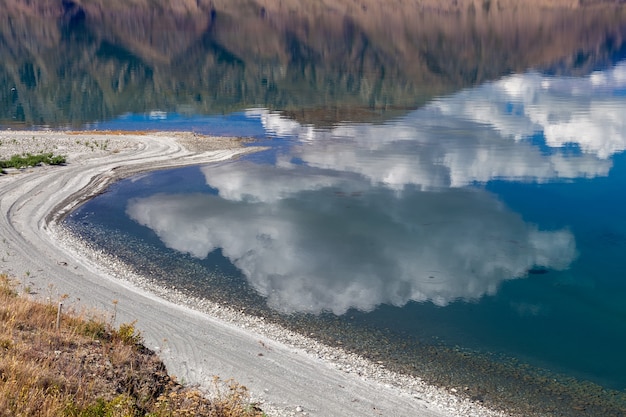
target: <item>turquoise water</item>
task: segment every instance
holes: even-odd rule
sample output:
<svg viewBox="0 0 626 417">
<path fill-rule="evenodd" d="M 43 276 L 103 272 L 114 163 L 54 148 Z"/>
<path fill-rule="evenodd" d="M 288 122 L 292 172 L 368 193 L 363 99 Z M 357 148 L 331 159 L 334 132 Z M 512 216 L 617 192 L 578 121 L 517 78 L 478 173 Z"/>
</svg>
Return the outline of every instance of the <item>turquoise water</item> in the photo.
<svg viewBox="0 0 626 417">
<path fill-rule="evenodd" d="M 336 317 L 348 327 L 385 332 L 396 344 L 418 341 L 530 364 L 542 370 L 623 392 L 626 388 L 626 260 L 626 193 L 626 62 L 584 77 L 551 77 L 532 72 L 511 76 L 434 100 L 405 116 L 382 123 L 342 123 L 330 128 L 316 128 L 261 108 L 224 116 L 130 115 L 96 126 L 114 129 L 168 129 L 251 136 L 272 149 L 237 161 L 157 172 L 122 181 L 74 212 L 65 222 L 77 232 L 116 253 L 126 253 L 115 245 L 136 245 L 126 261 L 153 271 L 153 279 L 171 280 L 195 293 L 245 294 L 246 300 L 283 318 Z"/>
</svg>

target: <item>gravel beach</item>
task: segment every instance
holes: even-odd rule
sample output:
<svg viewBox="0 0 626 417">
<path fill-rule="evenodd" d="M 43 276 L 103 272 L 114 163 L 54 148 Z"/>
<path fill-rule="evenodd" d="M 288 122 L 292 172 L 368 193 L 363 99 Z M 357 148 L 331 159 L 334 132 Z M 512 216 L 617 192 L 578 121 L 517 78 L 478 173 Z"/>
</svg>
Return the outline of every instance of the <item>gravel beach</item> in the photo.
<svg viewBox="0 0 626 417">
<path fill-rule="evenodd" d="M 1 131 L 0 136 L 0 161 L 16 154 L 49 152 L 66 156 L 66 165 L 10 169 L 0 176 L 0 246 L 1 254 L 0 271 L 18 279 L 22 288 L 37 297 L 55 302 L 62 300 L 70 308 L 96 310 L 115 316 L 116 323 L 135 321 L 148 347 L 158 352 L 172 374 L 182 381 L 210 391 L 214 375 L 224 379 L 233 378 L 247 387 L 254 399 L 269 416 L 413 416 L 436 417 L 471 416 L 506 416 L 511 414 L 491 411 L 478 404 L 454 395 L 454 387 L 448 390 L 431 386 L 416 378 L 393 373 L 382 366 L 336 348 L 329 347 L 259 318 L 246 315 L 231 308 L 192 298 L 152 285 L 146 278 L 129 273 L 124 265 L 90 248 L 58 225 L 58 220 L 83 201 L 100 192 L 113 181 L 140 172 L 171 167 L 221 161 L 262 149 L 254 146 L 243 146 L 244 139 L 208 137 L 189 133 L 111 132 Z"/>
</svg>

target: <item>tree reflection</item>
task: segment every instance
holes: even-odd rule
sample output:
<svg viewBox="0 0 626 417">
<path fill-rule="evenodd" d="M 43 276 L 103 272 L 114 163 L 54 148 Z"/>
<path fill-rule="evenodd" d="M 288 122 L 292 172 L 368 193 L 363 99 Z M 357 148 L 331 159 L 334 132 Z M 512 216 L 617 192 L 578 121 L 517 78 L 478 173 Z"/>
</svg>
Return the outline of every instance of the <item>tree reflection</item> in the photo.
<svg viewBox="0 0 626 417">
<path fill-rule="evenodd" d="M 427 2 L 398 4 L 365 1 L 359 9 L 341 1 L 333 8 L 297 3 L 254 0 L 219 2 L 200 1 L 132 3 L 72 2 L 46 3 L 6 0 L 0 14 L 0 120 L 4 123 L 75 125 L 114 117 L 124 113 L 157 110 L 205 114 L 227 112 L 257 105 L 279 110 L 302 122 L 328 126 L 343 120 L 385 120 L 422 105 L 435 96 L 535 66 L 556 72 L 587 72 L 621 54 L 625 17 L 620 6 L 607 5 L 589 8 L 549 7 L 533 8 L 512 2 L 495 7 L 488 2 L 479 7 L 468 1 L 455 2 L 456 6 Z"/>
</svg>

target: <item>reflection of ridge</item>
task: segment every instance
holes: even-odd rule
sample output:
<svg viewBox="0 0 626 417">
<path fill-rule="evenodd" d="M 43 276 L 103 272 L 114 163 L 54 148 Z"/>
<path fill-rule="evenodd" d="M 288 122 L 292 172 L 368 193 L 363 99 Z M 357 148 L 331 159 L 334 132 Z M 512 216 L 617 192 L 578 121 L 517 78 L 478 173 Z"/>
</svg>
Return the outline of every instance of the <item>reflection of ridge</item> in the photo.
<svg viewBox="0 0 626 417">
<path fill-rule="evenodd" d="M 612 6 L 574 9 L 506 6 L 470 12 L 463 0 L 452 5 L 401 4 L 373 3 L 366 11 L 344 7 L 328 9 L 310 4 L 284 5 L 280 2 L 240 1 L 149 2 L 144 3 L 105 5 L 99 0 L 88 2 L 31 2 L 7 0 L 0 11 L 0 120 L 31 124 L 80 124 L 131 112 L 140 113 L 154 109 L 174 111 L 184 108 L 193 113 L 221 113 L 257 105 L 279 110 L 302 122 L 329 127 L 343 120 L 383 121 L 425 104 L 431 97 L 530 68 L 544 68 L 562 61 L 564 69 L 581 64 L 563 59 L 580 51 L 585 55 L 584 68 L 594 69 L 593 62 L 607 62 L 607 56 L 623 50 L 623 17 Z M 102 56 L 95 52 L 110 49 L 110 45 L 125 53 Z"/>
<path fill-rule="evenodd" d="M 581 50 L 564 60 L 550 66 L 544 70 L 545 74 L 553 76 L 582 76 L 588 74 L 593 71 L 598 71 L 615 65 L 622 61 L 626 60 L 626 45 L 612 35 L 608 33 L 599 49 L 585 52 Z"/>
<path fill-rule="evenodd" d="M 85 10 L 82 7 L 71 0 L 62 0 L 63 14 L 63 19 L 64 24 L 67 28 L 71 30 L 78 26 L 83 26 L 86 16 Z"/>
</svg>

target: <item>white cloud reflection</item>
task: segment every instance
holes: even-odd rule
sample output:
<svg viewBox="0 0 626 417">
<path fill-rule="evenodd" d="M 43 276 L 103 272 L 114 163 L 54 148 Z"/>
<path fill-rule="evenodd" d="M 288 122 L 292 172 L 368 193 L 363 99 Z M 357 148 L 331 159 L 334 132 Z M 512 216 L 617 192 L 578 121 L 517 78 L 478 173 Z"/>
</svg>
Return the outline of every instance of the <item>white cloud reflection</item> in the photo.
<svg viewBox="0 0 626 417">
<path fill-rule="evenodd" d="M 502 281 L 522 277 L 534 266 L 565 270 L 576 256 L 574 236 L 567 230 L 546 231 L 527 223 L 485 190 L 467 188 L 470 184 L 498 179 L 542 182 L 609 175 L 613 155 L 626 150 L 626 63 L 584 78 L 552 78 L 534 73 L 512 76 L 438 100 L 397 120 L 382 124 L 343 124 L 329 130 L 318 130 L 262 109 L 249 110 L 248 117 L 258 117 L 269 135 L 296 137 L 292 146 L 282 149 L 275 166 L 239 162 L 201 168 L 210 186 L 219 190 L 219 195 L 154 196 L 130 201 L 127 212 L 136 221 L 154 230 L 167 246 L 202 259 L 218 247 L 243 272 L 253 287 L 266 297 L 270 306 L 282 311 L 333 312 L 340 315 L 350 308 L 368 311 L 383 303 L 401 306 L 410 301 L 429 301 L 442 306 L 456 300 L 473 300 L 495 292 Z"/>
<path fill-rule="evenodd" d="M 330 311 L 341 315 L 351 308 L 369 311 L 383 303 L 401 306 L 412 300 L 429 301 L 442 306 L 456 300 L 475 300 L 486 294 L 493 294 L 503 280 L 524 276 L 529 269 L 538 265 L 556 269 L 566 268 L 576 255 L 574 239 L 569 231 L 542 231 L 526 223 L 485 191 L 453 189 L 446 192 L 408 192 L 403 195 L 381 188 L 359 192 L 358 182 L 348 179 L 330 178 L 326 181 L 313 181 L 307 186 L 296 181 L 284 183 L 286 172 L 263 172 L 263 181 L 256 182 L 257 192 L 247 181 L 259 175 L 246 164 L 236 163 L 227 167 L 205 168 L 205 174 L 213 179 L 228 172 L 235 183 L 249 184 L 243 202 L 203 194 L 174 196 L 162 194 L 130 201 L 126 212 L 133 220 L 152 229 L 168 247 L 202 258 L 217 248 L 244 273 L 251 285 L 266 298 L 270 307 L 285 312 L 313 312 Z M 263 196 L 269 187 L 276 199 L 254 199 L 252 195 Z"/>
<path fill-rule="evenodd" d="M 259 117 L 269 135 L 292 135 L 301 143 L 290 150 L 290 155 L 313 167 L 358 173 L 374 184 L 383 185 L 398 190 L 407 185 L 416 185 L 426 189 L 442 187 L 462 187 L 475 182 L 485 182 L 495 179 L 545 182 L 557 179 L 589 178 L 608 175 L 612 165 L 611 156 L 626 150 L 626 62 L 607 71 L 594 73 L 584 78 L 555 78 L 533 73 L 512 76 L 436 100 L 400 119 L 380 125 L 361 124 L 341 125 L 329 130 L 316 130 L 262 109 L 248 112 L 249 117 Z M 571 146 L 579 150 L 573 153 Z"/>
<path fill-rule="evenodd" d="M 440 99 L 431 105 L 440 110 L 443 115 L 450 117 L 460 116 L 469 120 L 491 126 L 504 137 L 519 140 L 537 133 L 542 133 L 548 146 L 558 148 L 571 144 L 579 146 L 583 153 L 593 155 L 600 159 L 605 159 L 626 149 L 626 102 L 624 94 L 626 87 L 626 63 L 622 63 L 607 71 L 596 72 L 587 77 L 577 78 L 560 78 L 548 77 L 535 73 L 514 75 L 472 90 L 467 90 L 449 98 Z"/>
</svg>

